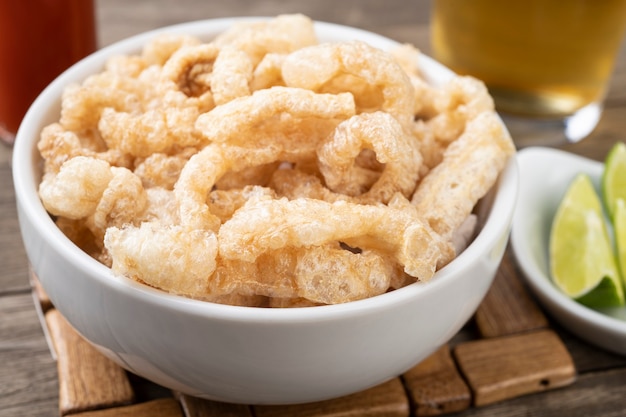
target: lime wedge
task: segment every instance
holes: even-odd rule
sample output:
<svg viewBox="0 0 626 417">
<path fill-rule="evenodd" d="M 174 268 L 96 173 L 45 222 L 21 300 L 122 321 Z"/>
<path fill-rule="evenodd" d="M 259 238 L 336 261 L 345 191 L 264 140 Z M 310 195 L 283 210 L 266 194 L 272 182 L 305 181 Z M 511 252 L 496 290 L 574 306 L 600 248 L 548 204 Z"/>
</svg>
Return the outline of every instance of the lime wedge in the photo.
<svg viewBox="0 0 626 417">
<path fill-rule="evenodd" d="M 616 244 L 618 265 L 619 265 L 622 278 L 626 284 L 626 200 L 621 198 L 616 201 L 613 221 L 615 240 Z"/>
<path fill-rule="evenodd" d="M 590 307 L 610 307 L 624 304 L 624 294 L 612 245 L 604 218 L 601 202 L 588 175 L 579 173 L 571 183 L 557 210 L 552 226 L 550 237 L 550 266 L 552 277 L 555 283 L 566 295 Z"/>
<path fill-rule="evenodd" d="M 620 198 L 626 200 L 626 145 L 622 142 L 617 142 L 611 149 L 607 155 L 605 162 L 605 166 L 602 178 L 602 192 L 605 207 L 611 219 L 613 219 L 615 210 L 615 203 Z"/>
</svg>

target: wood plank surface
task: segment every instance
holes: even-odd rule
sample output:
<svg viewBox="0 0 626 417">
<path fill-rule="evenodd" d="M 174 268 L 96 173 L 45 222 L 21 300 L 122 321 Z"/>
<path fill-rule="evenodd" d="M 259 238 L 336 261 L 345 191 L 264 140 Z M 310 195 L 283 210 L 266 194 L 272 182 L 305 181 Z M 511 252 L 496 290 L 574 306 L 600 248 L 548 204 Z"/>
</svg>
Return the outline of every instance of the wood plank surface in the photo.
<svg viewBox="0 0 626 417">
<path fill-rule="evenodd" d="M 574 383 L 576 376 L 576 369 L 567 349 L 553 330 L 540 330 L 533 332 L 528 332 L 511 336 L 470 341 L 456 346 L 454 353 L 458 364 L 473 392 L 474 405 L 481 406 L 527 394 L 561 387 Z"/>
<path fill-rule="evenodd" d="M 548 321 L 544 314 L 523 285 L 511 256 L 506 253 L 491 287 L 476 313 L 475 318 L 478 329 L 483 337 L 493 337 L 509 335 L 548 327 Z"/>
<path fill-rule="evenodd" d="M 576 383 L 564 388 L 553 390 L 549 394 L 539 393 L 520 397 L 478 408 L 471 408 L 455 417 L 592 417 L 623 417 L 626 413 L 626 404 L 623 400 L 626 396 L 626 368 L 611 369 L 601 373 L 593 372 L 579 376 Z"/>
<path fill-rule="evenodd" d="M 11 173 L 11 149 L 0 146 L 0 266 L 0 362 L 0 417 L 27 416 L 58 416 L 58 385 L 56 364 L 50 355 L 34 306 L 30 290 L 27 262 L 18 227 Z M 103 46 L 146 30 L 191 20 L 220 17 L 250 15 L 275 15 L 281 13 L 302 12 L 316 19 L 361 27 L 404 42 L 411 42 L 426 53 L 430 52 L 429 1 L 387 0 L 383 2 L 376 0 L 330 0 L 277 2 L 273 0 L 214 2 L 198 0 L 96 0 L 99 42 Z M 506 417 L 535 416 L 540 417 L 573 416 L 626 416 L 626 358 L 597 348 L 562 329 L 547 316 L 550 326 L 558 334 L 570 353 L 578 373 L 576 382 L 566 387 L 510 399 L 489 405 L 469 408 L 453 415 L 460 417 L 475 416 Z M 578 144 L 562 145 L 562 149 L 601 161 L 617 140 L 626 141 L 626 44 L 623 44 L 606 102 L 605 110 L 598 126 L 591 136 Z M 451 340 L 451 348 L 481 337 L 473 321 Z M 141 404 L 149 403 L 154 395 L 167 395 L 168 391 L 146 386 L 146 392 L 140 396 Z"/>
<path fill-rule="evenodd" d="M 11 164 L 11 153 L 0 143 L 0 249 L 0 262 L 2 274 L 0 281 L 0 296 L 21 291 L 28 291 L 29 286 L 28 273 L 28 263 L 24 247 L 21 242 L 21 237 L 17 220 L 17 211 L 15 203 L 15 194 L 12 183 Z"/>
<path fill-rule="evenodd" d="M 246 405 L 225 403 L 198 398 L 183 394 L 177 394 L 176 396 L 181 404 L 185 417 L 253 417 L 250 407 Z"/>
<path fill-rule="evenodd" d="M 0 369 L 0 416 L 21 416 L 38 417 L 58 415 L 58 388 L 56 364 L 50 355 L 38 317 L 33 306 L 33 298 L 29 293 L 0 297 L 0 358 L 2 365 Z"/>
<path fill-rule="evenodd" d="M 59 407 L 61 415 L 65 415 L 103 408 L 110 408 L 132 403 L 134 399 L 134 393 L 124 370 L 119 366 L 104 356 L 78 334 L 56 309 L 51 309 L 44 315 L 46 320 L 57 356 L 57 366 L 59 382 Z"/>
<path fill-rule="evenodd" d="M 429 416 L 438 415 L 461 411 L 470 407 L 472 402 L 471 393 L 469 388 L 460 374 L 450 352 L 449 344 L 445 344 L 425 360 L 402 375 L 413 409 L 413 413 L 417 416 Z"/>
<path fill-rule="evenodd" d="M 73 414 L 74 417 L 185 417 L 178 401 L 173 398 L 164 398 L 125 406 Z"/>
<path fill-rule="evenodd" d="M 384 417 L 408 417 L 410 412 L 408 400 L 405 394 L 404 388 L 399 378 L 395 378 L 387 382 L 364 391 L 336 399 L 305 404 L 297 405 L 271 406 L 253 406 L 254 417 Z"/>
</svg>

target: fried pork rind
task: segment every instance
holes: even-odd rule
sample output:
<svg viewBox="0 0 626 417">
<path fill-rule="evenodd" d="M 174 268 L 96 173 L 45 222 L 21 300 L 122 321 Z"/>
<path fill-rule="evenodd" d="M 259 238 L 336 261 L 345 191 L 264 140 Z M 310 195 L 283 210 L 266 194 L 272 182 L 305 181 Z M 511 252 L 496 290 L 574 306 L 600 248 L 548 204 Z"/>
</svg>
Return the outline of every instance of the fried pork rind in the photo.
<svg viewBox="0 0 626 417">
<path fill-rule="evenodd" d="M 410 210 L 397 209 L 380 205 L 367 205 L 338 201 L 334 203 L 302 198 L 291 200 L 284 198 L 278 199 L 254 198 L 247 201 L 219 230 L 218 235 L 220 256 L 225 259 L 236 259 L 253 263 L 263 253 L 288 247 L 307 247 L 324 245 L 329 242 L 344 242 L 355 248 L 370 248 L 389 255 L 404 266 L 405 272 L 421 280 L 427 280 L 432 277 L 439 262 L 449 256 L 452 251 L 451 243 L 435 233 Z"/>
<path fill-rule="evenodd" d="M 296 282 L 299 297 L 322 304 L 337 304 L 371 297 L 386 292 L 390 285 L 391 278 L 393 274 L 394 264 L 376 251 L 364 250 L 358 254 L 334 245 L 313 246 L 305 251 L 299 257 L 295 272 Z"/>
<path fill-rule="evenodd" d="M 333 133 L 331 140 L 323 144 L 318 151 L 319 167 L 327 185 L 332 191 L 352 196 L 360 196 L 363 201 L 382 202 L 386 204 L 397 191 L 408 197 L 413 193 L 418 179 L 422 159 L 417 143 L 390 114 L 378 111 L 373 113 L 364 113 L 353 117 L 339 124 Z M 356 159 L 363 149 L 374 150 L 377 161 L 386 165 L 376 182 L 370 186 L 367 181 L 368 175 L 367 168 L 356 166 Z"/>
<path fill-rule="evenodd" d="M 290 53 L 306 46 L 317 44 L 317 39 L 312 20 L 305 16 L 298 13 L 291 15 L 282 15 L 268 21 L 252 22 L 244 22 L 236 24 L 216 38 L 214 42 L 217 46 L 229 45 L 240 49 L 247 53 L 255 67 L 268 53 Z"/>
<path fill-rule="evenodd" d="M 198 109 L 193 107 L 172 109 L 159 109 L 149 110 L 139 115 L 135 115 L 125 112 L 118 112 L 111 108 L 107 108 L 102 111 L 98 127 L 102 137 L 110 149 L 119 149 L 124 153 L 132 156 L 145 158 L 155 153 L 175 153 L 185 148 L 192 147 L 199 147 L 206 144 L 204 140 L 195 130 L 193 125 L 199 114 Z M 141 135 L 136 134 L 141 131 Z"/>
<path fill-rule="evenodd" d="M 71 219 L 78 219 L 85 218 L 94 213 L 103 194 L 113 177 L 110 166 L 106 161 L 82 156 L 77 156 L 66 161 L 60 168 L 58 174 L 44 176 L 39 188 L 39 194 L 45 208 L 50 214 Z"/>
<path fill-rule="evenodd" d="M 508 156 L 514 152 L 512 141 L 501 122 L 493 112 L 485 112 L 469 122 L 463 134 L 445 150 L 442 162 L 431 171 L 420 183 L 411 201 L 416 207 L 420 214 L 437 233 L 449 239 L 468 216 L 479 199 L 483 197 L 496 181 L 506 162 Z M 465 180 L 469 175 L 473 181 Z"/>
<path fill-rule="evenodd" d="M 328 136 L 340 121 L 355 114 L 354 101 L 351 94 L 317 94 L 309 90 L 279 86 L 254 92 L 251 96 L 239 98 L 199 116 L 195 126 L 209 142 L 223 143 L 241 146 L 265 147 L 270 146 L 279 146 L 291 153 L 307 158 L 311 157 L 319 142 Z"/>
<path fill-rule="evenodd" d="M 215 234 L 209 231 L 188 229 L 182 226 L 167 226 L 146 222 L 137 227 L 112 227 L 108 229 L 103 242 L 111 254 L 113 271 L 120 274 L 172 293 L 192 297 L 199 294 L 205 294 L 209 277 L 216 268 L 217 242 Z"/>
<path fill-rule="evenodd" d="M 413 120 L 413 91 L 409 78 L 397 62 L 391 55 L 360 41 L 340 43 L 326 43 L 300 49 L 287 57 L 282 68 L 282 76 L 287 86 L 298 87 L 321 92 L 337 93 L 349 91 L 353 93 L 360 111 L 383 110 L 397 119 L 404 126 Z"/>
<path fill-rule="evenodd" d="M 387 52 L 359 42 L 318 43 L 312 21 L 304 15 L 282 15 L 274 19 L 237 24 L 214 39 L 205 42 L 187 35 L 158 35 L 139 54 L 111 57 L 101 72 L 65 89 L 59 120 L 42 129 L 38 148 L 43 160 L 43 175 L 39 190 L 41 200 L 62 231 L 84 251 L 119 274 L 169 293 L 209 302 L 254 307 L 306 307 L 349 302 L 377 295 L 431 278 L 472 240 L 478 220 L 473 208 L 495 182 L 515 147 L 495 113 L 492 100 L 481 81 L 456 75 L 443 85 L 432 85 L 419 71 L 420 51 L 407 44 Z"/>
</svg>

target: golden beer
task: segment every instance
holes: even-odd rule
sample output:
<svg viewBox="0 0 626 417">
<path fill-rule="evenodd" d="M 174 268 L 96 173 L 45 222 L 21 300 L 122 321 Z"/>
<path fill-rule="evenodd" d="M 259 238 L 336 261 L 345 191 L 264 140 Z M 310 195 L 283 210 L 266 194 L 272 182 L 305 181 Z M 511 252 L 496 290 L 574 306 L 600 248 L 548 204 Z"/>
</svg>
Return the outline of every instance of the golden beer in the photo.
<svg viewBox="0 0 626 417">
<path fill-rule="evenodd" d="M 458 73 L 473 75 L 486 83 L 499 111 L 526 116 L 561 117 L 570 115 L 589 104 L 602 102 L 614 65 L 614 61 L 626 28 L 626 0 L 433 0 L 432 37 L 434 57 Z"/>
</svg>

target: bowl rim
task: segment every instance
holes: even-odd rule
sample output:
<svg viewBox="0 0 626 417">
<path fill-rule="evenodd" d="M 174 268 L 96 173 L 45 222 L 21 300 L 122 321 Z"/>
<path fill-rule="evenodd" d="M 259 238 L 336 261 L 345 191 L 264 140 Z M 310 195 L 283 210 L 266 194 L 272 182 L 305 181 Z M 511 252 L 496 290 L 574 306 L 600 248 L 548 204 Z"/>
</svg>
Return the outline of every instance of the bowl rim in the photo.
<svg viewBox="0 0 626 417">
<path fill-rule="evenodd" d="M 528 229 L 527 223 L 528 218 L 519 214 L 520 208 L 516 208 L 511 235 L 511 245 L 519 266 L 523 272 L 525 277 L 535 292 L 544 297 L 555 306 L 578 320 L 598 328 L 612 333 L 626 335 L 626 322 L 582 305 L 566 296 L 553 285 L 549 276 L 538 266 L 530 252 L 529 244 L 524 231 Z M 597 181 L 602 169 L 602 163 L 588 158 L 561 150 L 547 147 L 536 146 L 520 150 L 515 158 L 519 161 L 520 175 L 523 179 L 525 168 L 531 165 L 534 171 L 545 169 L 557 169 L 565 163 L 579 165 L 579 171 L 591 174 L 593 180 Z M 519 205 L 522 206 L 530 204 L 523 194 L 524 186 L 520 187 Z M 551 161 L 548 166 L 537 162 L 538 157 Z M 537 177 L 545 178 L 545 174 L 537 174 Z"/>
<path fill-rule="evenodd" d="M 416 302 L 416 298 L 426 296 L 451 280 L 462 279 L 464 266 L 483 256 L 485 250 L 497 245 L 504 228 L 510 230 L 518 191 L 518 170 L 516 158 L 510 157 L 492 190 L 495 194 L 490 211 L 482 228 L 470 245 L 450 263 L 436 273 L 432 280 L 425 282 L 417 282 L 396 290 L 370 298 L 334 305 L 280 309 L 235 306 L 212 303 L 171 294 L 139 283 L 125 277 L 114 275 L 110 269 L 85 253 L 70 241 L 53 222 L 38 197 L 35 170 L 39 157 L 36 146 L 46 113 L 54 106 L 58 106 L 60 95 L 64 87 L 71 82 L 81 80 L 94 71 L 88 68 L 101 68 L 108 56 L 120 53 L 135 53 L 150 39 L 161 33 L 185 33 L 202 37 L 202 33 L 221 31 L 237 22 L 267 19 L 269 17 L 234 17 L 202 20 L 171 25 L 141 33 L 104 47 L 70 67 L 45 88 L 29 108 L 17 133 L 12 158 L 13 179 L 17 204 L 22 208 L 22 214 L 39 234 L 39 238 L 44 239 L 66 259 L 71 259 L 77 269 L 102 285 L 124 293 L 138 301 L 157 304 L 186 314 L 255 323 L 281 322 L 286 323 L 316 321 L 355 316 L 366 310 L 374 312 L 404 303 Z M 314 21 L 316 31 L 334 36 L 340 34 L 370 41 L 383 48 L 399 45 L 396 41 L 369 31 L 332 23 Z M 422 53 L 419 63 L 420 67 L 427 70 L 427 80 L 436 83 L 443 82 L 454 74 L 450 70 Z"/>
</svg>

